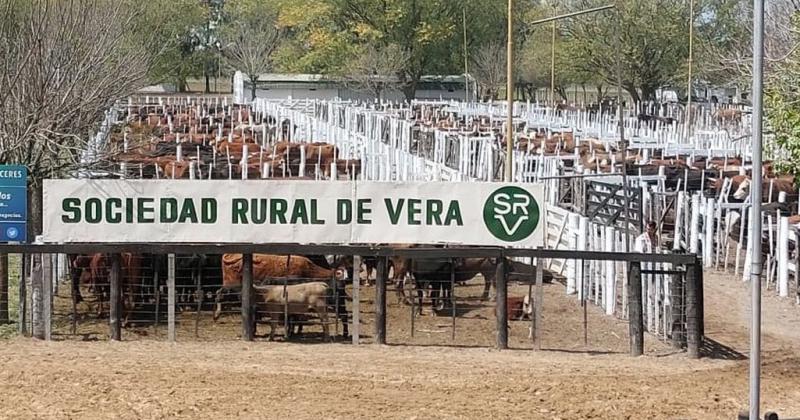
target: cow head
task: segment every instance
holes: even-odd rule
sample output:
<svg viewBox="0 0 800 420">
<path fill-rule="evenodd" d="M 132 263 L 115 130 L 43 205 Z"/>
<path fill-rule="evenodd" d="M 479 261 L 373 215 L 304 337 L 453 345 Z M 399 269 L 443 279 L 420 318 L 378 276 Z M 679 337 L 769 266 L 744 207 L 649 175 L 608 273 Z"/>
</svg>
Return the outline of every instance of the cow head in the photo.
<svg viewBox="0 0 800 420">
<path fill-rule="evenodd" d="M 739 185 L 738 189 L 733 194 L 734 198 L 738 200 L 742 200 L 746 199 L 750 192 L 751 181 L 749 178 L 742 181 Z"/>
<path fill-rule="evenodd" d="M 344 281 L 348 280 L 349 276 L 348 271 L 346 268 L 340 267 L 335 269 L 334 274 L 335 279 L 339 281 Z"/>
</svg>

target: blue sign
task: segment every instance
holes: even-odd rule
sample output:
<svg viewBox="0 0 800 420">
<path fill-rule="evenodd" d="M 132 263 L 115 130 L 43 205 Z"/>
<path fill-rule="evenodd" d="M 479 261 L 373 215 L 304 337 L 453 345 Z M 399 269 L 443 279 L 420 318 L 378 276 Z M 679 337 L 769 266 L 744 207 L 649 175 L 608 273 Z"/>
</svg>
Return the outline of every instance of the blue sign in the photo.
<svg viewBox="0 0 800 420">
<path fill-rule="evenodd" d="M 26 242 L 27 222 L 27 168 L 24 166 L 12 165 L 0 165 L 0 242 Z"/>
</svg>

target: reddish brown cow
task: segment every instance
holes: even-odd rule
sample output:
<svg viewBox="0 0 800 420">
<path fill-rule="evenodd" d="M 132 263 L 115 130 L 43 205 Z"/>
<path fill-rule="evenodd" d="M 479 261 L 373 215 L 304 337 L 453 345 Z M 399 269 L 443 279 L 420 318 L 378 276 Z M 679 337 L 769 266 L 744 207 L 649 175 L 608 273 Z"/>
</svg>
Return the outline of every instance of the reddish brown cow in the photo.
<svg viewBox="0 0 800 420">
<path fill-rule="evenodd" d="M 762 179 L 762 202 L 777 202 L 779 197 L 780 192 L 784 192 L 788 197 L 796 198 L 798 194 L 798 191 L 797 187 L 792 180 L 789 180 L 777 178 Z M 751 181 L 749 177 L 748 177 L 740 183 L 738 189 L 735 190 L 734 197 L 739 200 L 744 200 L 750 193 Z"/>
<path fill-rule="evenodd" d="M 161 170 L 165 179 L 181 179 L 188 176 L 189 171 L 189 162 L 185 160 L 183 161 L 176 161 L 174 157 L 164 157 L 157 159 L 157 164 Z"/>
<path fill-rule="evenodd" d="M 253 278 L 255 283 L 269 278 L 292 277 L 306 279 L 327 279 L 337 278 L 342 280 L 346 277 L 341 270 L 334 270 L 320 267 L 304 256 L 295 255 L 289 256 L 281 255 L 253 254 Z M 231 287 L 240 286 L 241 282 L 243 258 L 242 254 L 224 254 L 222 258 L 223 280 L 223 287 Z"/>
<path fill-rule="evenodd" d="M 108 254 L 97 253 L 90 256 L 76 258 L 75 266 L 82 266 L 85 262 L 85 258 L 89 258 L 88 266 L 80 276 L 80 280 L 89 287 L 89 291 L 95 296 L 97 304 L 97 313 L 98 317 L 102 316 L 104 303 L 110 298 L 110 285 L 111 259 Z M 142 287 L 141 268 L 143 260 L 142 255 L 127 253 L 122 253 L 120 264 L 120 283 L 125 323 L 127 323 L 127 316 L 134 307 L 137 299 L 142 296 Z"/>
</svg>

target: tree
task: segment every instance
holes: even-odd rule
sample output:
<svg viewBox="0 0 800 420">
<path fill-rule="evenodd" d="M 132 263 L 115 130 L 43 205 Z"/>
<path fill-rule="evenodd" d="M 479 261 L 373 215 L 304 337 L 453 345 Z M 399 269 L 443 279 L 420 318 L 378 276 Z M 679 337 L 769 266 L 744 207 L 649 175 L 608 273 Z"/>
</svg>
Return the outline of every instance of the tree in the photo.
<svg viewBox="0 0 800 420">
<path fill-rule="evenodd" d="M 87 135 L 96 131 L 105 111 L 117 100 L 130 94 L 146 84 L 147 76 L 159 56 L 170 44 L 172 38 L 159 38 L 166 30 L 153 30 L 166 21 L 147 13 L 162 6 L 168 9 L 171 0 L 164 0 L 142 4 L 135 0 L 0 0 L 0 93 L 0 162 L 25 165 L 29 174 L 29 213 L 28 238 L 32 239 L 42 232 L 42 179 L 67 175 L 70 171 L 93 162 L 81 162 L 81 154 L 88 148 Z M 0 296 L 7 296 L 7 284 L 0 280 Z"/>
<path fill-rule="evenodd" d="M 672 0 L 617 0 L 617 12 L 608 12 L 604 15 L 576 18 L 569 24 L 564 26 L 565 36 L 573 55 L 574 65 L 582 71 L 594 73 L 610 84 L 617 84 L 617 65 L 621 66 L 622 86 L 631 96 L 635 102 L 654 99 L 657 89 L 678 82 L 677 77 L 685 67 L 688 56 L 688 8 L 685 3 Z M 601 6 L 602 1 L 581 0 L 574 2 L 579 9 Z"/>
<path fill-rule="evenodd" d="M 359 90 L 364 90 L 375 96 L 378 100 L 382 100 L 382 94 L 385 90 L 395 88 L 400 84 L 396 76 L 406 64 L 409 59 L 408 54 L 397 45 L 391 45 L 378 49 L 373 45 L 367 44 L 356 59 L 345 70 L 344 81 Z"/>
<path fill-rule="evenodd" d="M 387 0 L 379 2 L 372 0 L 282 0 L 279 22 L 291 32 L 295 38 L 290 47 L 280 55 L 283 63 L 294 62 L 288 66 L 294 70 L 332 73 L 345 71 L 348 62 L 357 58 L 359 53 L 368 46 L 377 50 L 393 46 L 399 48 L 408 58 L 396 72 L 406 98 L 411 99 L 422 76 L 426 74 L 463 73 L 463 18 L 465 7 L 471 23 L 476 12 L 488 17 L 486 10 L 494 12 L 506 1 L 497 0 L 456 2 L 449 0 Z M 469 36 L 471 40 L 481 39 L 484 33 L 499 30 L 493 19 L 474 27 L 478 34 Z M 482 42 L 472 42 L 474 47 Z"/>
<path fill-rule="evenodd" d="M 283 37 L 283 31 L 277 27 L 277 11 L 264 6 L 261 2 L 254 0 L 229 0 L 226 9 L 229 16 L 229 21 L 223 31 L 223 54 L 229 66 L 242 72 L 249 77 L 252 85 L 252 99 L 256 98 L 256 88 L 259 75 L 269 71 L 273 65 L 273 55 L 278 48 Z"/>
<path fill-rule="evenodd" d="M 765 93 L 766 123 L 772 134 L 772 141 L 768 143 L 767 150 L 775 155 L 779 170 L 793 175 L 800 182 L 800 89 L 800 52 L 796 47 L 800 38 L 800 13 L 795 11 L 792 17 L 793 25 L 788 37 L 789 45 L 794 45 L 790 52 L 772 65 L 765 81 L 766 88 Z"/>
<path fill-rule="evenodd" d="M 711 82 L 723 84 L 734 84 L 749 89 L 752 82 L 752 2 L 748 0 L 706 0 L 701 2 L 701 11 L 698 15 L 697 24 L 697 41 L 696 62 L 700 75 Z M 781 65 L 798 46 L 793 20 L 800 9 L 800 3 L 795 0 L 775 0 L 766 3 L 765 15 L 765 71 L 770 74 Z"/>
<path fill-rule="evenodd" d="M 505 46 L 497 42 L 493 42 L 485 45 L 479 48 L 476 53 L 472 55 L 472 73 L 478 82 L 481 91 L 480 98 L 498 100 L 499 93 L 506 81 L 507 59 L 507 52 Z"/>
<path fill-rule="evenodd" d="M 204 41 L 205 37 L 211 38 L 210 34 L 203 31 L 209 24 L 211 12 L 207 4 L 200 0 L 158 0 L 148 3 L 149 7 L 136 10 L 138 27 L 135 33 L 139 34 L 142 42 L 147 42 L 148 54 L 154 56 L 154 62 L 149 67 L 147 76 L 150 83 L 172 82 L 179 92 L 185 92 L 187 88 L 187 79 L 191 77 L 202 76 L 207 59 L 200 51 L 207 52 L 208 46 Z"/>
</svg>

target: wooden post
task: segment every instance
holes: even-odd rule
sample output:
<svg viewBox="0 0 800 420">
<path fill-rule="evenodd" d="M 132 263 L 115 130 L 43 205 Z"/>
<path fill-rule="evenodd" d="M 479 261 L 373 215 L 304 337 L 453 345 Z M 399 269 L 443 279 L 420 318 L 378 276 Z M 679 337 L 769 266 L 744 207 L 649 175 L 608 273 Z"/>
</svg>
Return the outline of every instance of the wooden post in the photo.
<svg viewBox="0 0 800 420">
<path fill-rule="evenodd" d="M 507 288 L 506 265 L 505 258 L 497 265 L 496 274 L 496 334 L 496 348 L 501 349 L 508 349 L 508 329 L 507 306 Z"/>
<path fill-rule="evenodd" d="M 795 270 L 794 280 L 795 282 L 795 300 L 796 304 L 800 304 L 800 250 L 796 245 L 795 250 L 794 258 Z M 800 243 L 800 232 L 795 231 L 797 240 L 797 243 Z M 22 283 L 19 284 L 22 286 Z"/>
<path fill-rule="evenodd" d="M 682 275 L 675 275 L 670 284 L 671 314 L 672 324 L 671 333 L 671 337 L 673 348 L 682 349 L 685 344 L 684 312 L 683 285 L 687 279 Z"/>
<path fill-rule="evenodd" d="M 109 304 L 110 320 L 110 334 L 111 340 L 117 341 L 121 340 L 121 305 L 122 301 L 121 296 L 121 272 L 120 255 L 115 253 L 111 255 L 110 280 L 110 300 Z"/>
<path fill-rule="evenodd" d="M 202 281 L 203 263 L 202 256 L 198 260 L 197 267 L 193 269 L 196 289 L 196 296 L 197 302 L 195 318 L 194 334 L 196 338 L 199 338 L 199 326 L 202 307 L 203 299 Z"/>
<path fill-rule="evenodd" d="M 168 279 L 167 277 L 168 299 L 167 306 L 168 312 L 168 340 L 172 342 L 176 341 L 175 314 L 176 299 L 175 280 L 175 254 L 168 254 Z"/>
<path fill-rule="evenodd" d="M 387 271 L 387 257 L 379 257 L 377 263 L 376 294 L 376 301 L 375 305 L 376 315 L 376 335 L 375 344 L 386 344 L 386 303 Z"/>
<path fill-rule="evenodd" d="M 26 285 L 27 276 L 28 254 L 21 254 L 21 268 L 19 278 L 19 313 L 18 332 L 22 335 L 26 335 L 27 331 L 26 325 L 27 317 L 27 311 L 28 307 L 27 302 L 27 283 Z"/>
<path fill-rule="evenodd" d="M 44 339 L 50 341 L 52 336 L 53 283 L 52 256 L 48 254 L 49 255 L 42 255 L 42 287 L 43 313 Z"/>
<path fill-rule="evenodd" d="M 249 341 L 253 341 L 255 330 L 255 319 L 253 311 L 253 255 L 248 253 L 243 255 L 242 278 L 241 301 L 242 327 L 242 340 Z"/>
<path fill-rule="evenodd" d="M 533 316 L 534 328 L 533 332 L 534 344 L 534 350 L 541 350 L 541 332 L 543 328 L 542 318 L 544 293 L 543 288 L 543 262 L 540 258 L 537 262 L 536 271 L 536 297 L 532 302 L 534 306 L 533 308 L 534 312 Z"/>
<path fill-rule="evenodd" d="M 354 345 L 358 345 L 360 340 L 360 278 L 361 256 L 353 256 L 353 287 L 352 310 L 352 342 Z"/>
<path fill-rule="evenodd" d="M 631 355 L 635 357 L 643 355 L 644 345 L 644 329 L 642 299 L 642 292 L 641 263 L 635 262 L 629 263 L 629 270 L 628 295 L 629 299 L 628 306 L 630 347 Z"/>
<path fill-rule="evenodd" d="M 43 298 L 42 259 L 42 254 L 32 254 L 31 279 L 31 335 L 36 338 L 40 339 L 44 339 L 43 312 Z"/>
<path fill-rule="evenodd" d="M 696 290 L 697 292 L 697 302 L 699 309 L 699 315 L 698 322 L 700 338 L 702 340 L 704 336 L 704 274 L 704 270 L 700 269 L 696 272 L 698 273 Z M 700 343 L 701 347 L 702 347 L 702 342 Z"/>
<path fill-rule="evenodd" d="M 455 341 L 456 321 L 456 310 L 455 287 L 455 259 L 450 257 L 450 293 L 451 315 L 451 340 Z"/>
<path fill-rule="evenodd" d="M 702 268 L 701 260 L 698 257 L 693 265 L 687 266 L 686 291 L 686 321 L 688 357 L 694 359 L 700 358 L 699 350 L 702 345 L 702 337 L 700 333 L 700 307 L 699 303 L 700 291 L 701 286 L 699 285 Z"/>
<path fill-rule="evenodd" d="M 9 296 L 8 292 L 9 288 L 9 259 L 8 254 L 0 254 L 0 324 L 5 324 L 9 322 Z"/>
<path fill-rule="evenodd" d="M 153 262 L 153 273 L 154 271 L 153 279 L 153 288 L 155 303 L 155 321 L 153 325 L 154 329 L 154 335 L 158 334 L 158 325 L 160 321 L 160 311 L 161 297 L 159 281 L 159 268 L 160 255 L 155 255 Z"/>
</svg>

